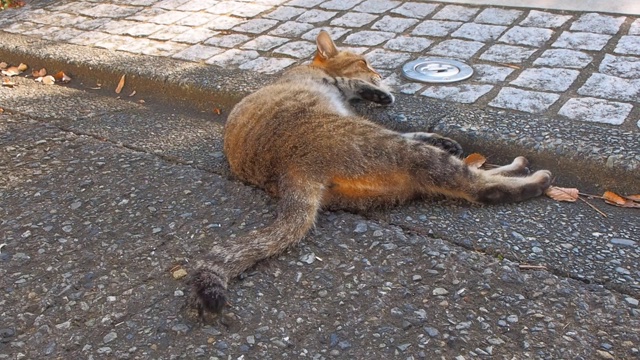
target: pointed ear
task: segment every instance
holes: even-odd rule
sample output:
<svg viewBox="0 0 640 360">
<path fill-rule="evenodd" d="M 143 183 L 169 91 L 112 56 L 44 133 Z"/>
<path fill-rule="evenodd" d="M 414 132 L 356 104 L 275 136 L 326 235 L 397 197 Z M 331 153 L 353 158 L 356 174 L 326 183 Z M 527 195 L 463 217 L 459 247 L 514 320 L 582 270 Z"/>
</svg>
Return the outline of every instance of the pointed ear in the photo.
<svg viewBox="0 0 640 360">
<path fill-rule="evenodd" d="M 318 35 L 316 40 L 317 46 L 317 52 L 316 56 L 314 60 L 323 62 L 329 59 L 338 54 L 338 50 L 330 36 L 326 31 L 322 30 Z"/>
</svg>

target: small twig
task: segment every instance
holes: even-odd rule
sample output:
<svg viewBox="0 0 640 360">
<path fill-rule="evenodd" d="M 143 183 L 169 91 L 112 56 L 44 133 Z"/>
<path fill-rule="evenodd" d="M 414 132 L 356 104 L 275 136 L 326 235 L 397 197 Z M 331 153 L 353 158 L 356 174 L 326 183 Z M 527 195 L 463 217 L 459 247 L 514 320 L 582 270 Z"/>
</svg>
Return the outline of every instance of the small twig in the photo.
<svg viewBox="0 0 640 360">
<path fill-rule="evenodd" d="M 520 264 L 518 265 L 520 270 L 547 270 L 547 267 L 543 265 L 534 265 Z"/>
<path fill-rule="evenodd" d="M 606 218 L 608 218 L 607 214 L 598 209 L 597 207 L 590 203 L 586 200 L 580 197 L 577 198 L 579 199 L 585 203 L 600 214 L 601 215 Z"/>
<path fill-rule="evenodd" d="M 579 192 L 578 194 L 582 196 L 588 197 L 591 198 L 604 199 L 604 197 L 597 195 L 590 194 L 584 193 Z"/>
</svg>

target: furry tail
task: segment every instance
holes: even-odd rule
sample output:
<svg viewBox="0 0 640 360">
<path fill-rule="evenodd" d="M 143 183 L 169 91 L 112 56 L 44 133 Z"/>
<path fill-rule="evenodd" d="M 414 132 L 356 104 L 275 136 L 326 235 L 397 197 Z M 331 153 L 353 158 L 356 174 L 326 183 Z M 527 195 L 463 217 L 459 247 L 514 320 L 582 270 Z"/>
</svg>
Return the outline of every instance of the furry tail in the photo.
<svg viewBox="0 0 640 360">
<path fill-rule="evenodd" d="M 314 224 L 316 215 L 321 205 L 323 188 L 322 184 L 301 179 L 283 179 L 279 184 L 281 197 L 278 203 L 278 216 L 274 223 L 267 227 L 250 233 L 237 239 L 225 246 L 215 246 L 199 264 L 198 269 L 191 277 L 190 282 L 192 289 L 190 299 L 191 305 L 197 309 L 200 315 L 205 311 L 219 313 L 227 302 L 226 291 L 228 281 L 235 277 L 261 260 L 278 254 L 299 241 Z"/>
</svg>

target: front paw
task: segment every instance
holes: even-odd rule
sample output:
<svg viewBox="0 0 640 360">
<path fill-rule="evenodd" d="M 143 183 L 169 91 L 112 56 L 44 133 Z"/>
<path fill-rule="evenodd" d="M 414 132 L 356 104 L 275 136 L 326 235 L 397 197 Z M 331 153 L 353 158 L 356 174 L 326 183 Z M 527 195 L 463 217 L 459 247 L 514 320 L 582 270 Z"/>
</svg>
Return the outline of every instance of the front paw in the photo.
<svg viewBox="0 0 640 360">
<path fill-rule="evenodd" d="M 223 277 L 211 270 L 204 268 L 200 268 L 192 276 L 189 282 L 191 285 L 191 293 L 189 296 L 189 304 L 197 310 L 199 315 L 202 317 L 205 311 L 213 313 L 220 313 L 227 303 L 226 290 L 226 282 Z"/>
<path fill-rule="evenodd" d="M 388 105 L 392 104 L 395 100 L 394 96 L 390 93 L 377 88 L 370 87 L 372 88 L 365 88 L 359 91 L 358 94 L 361 98 L 376 103 L 384 105 Z"/>
<path fill-rule="evenodd" d="M 461 145 L 456 141 L 452 139 L 436 134 L 432 133 L 414 133 L 413 139 L 427 143 L 430 145 L 440 148 L 455 156 L 460 157 L 463 152 Z"/>
</svg>

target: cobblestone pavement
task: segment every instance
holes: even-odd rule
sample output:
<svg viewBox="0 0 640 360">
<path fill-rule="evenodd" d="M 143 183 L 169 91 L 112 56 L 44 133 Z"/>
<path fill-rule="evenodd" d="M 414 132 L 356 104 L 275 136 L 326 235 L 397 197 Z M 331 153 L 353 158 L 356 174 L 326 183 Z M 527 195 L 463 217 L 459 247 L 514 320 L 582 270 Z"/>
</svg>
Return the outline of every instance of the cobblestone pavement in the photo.
<svg viewBox="0 0 640 360">
<path fill-rule="evenodd" d="M 35 2 L 22 8 L 0 13 L 0 31 L 23 34 L 50 40 L 142 54 L 166 57 L 270 74 L 276 73 L 308 60 L 315 49 L 314 38 L 321 28 L 328 30 L 341 46 L 366 55 L 399 91 L 454 102 L 553 116 L 559 115 L 573 120 L 612 125 L 635 131 L 640 131 L 640 20 L 638 16 L 453 5 L 433 2 L 370 0 L 265 0 L 243 1 L 193 0 L 112 0 L 108 1 L 77 1 Z M 447 85 L 430 85 L 408 81 L 400 76 L 401 66 L 409 60 L 426 56 L 456 58 L 471 64 L 477 72 L 471 80 Z"/>
</svg>

